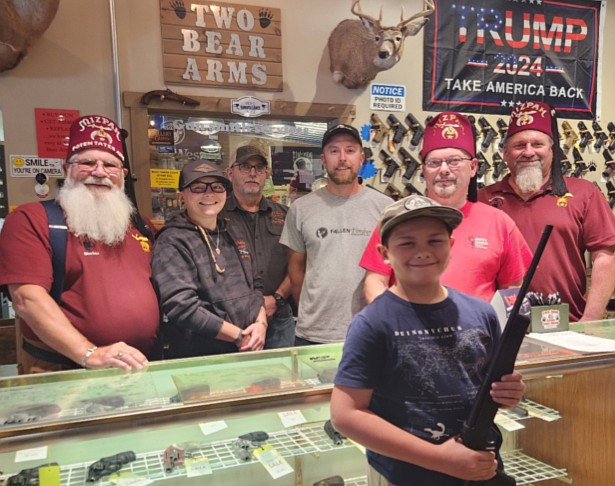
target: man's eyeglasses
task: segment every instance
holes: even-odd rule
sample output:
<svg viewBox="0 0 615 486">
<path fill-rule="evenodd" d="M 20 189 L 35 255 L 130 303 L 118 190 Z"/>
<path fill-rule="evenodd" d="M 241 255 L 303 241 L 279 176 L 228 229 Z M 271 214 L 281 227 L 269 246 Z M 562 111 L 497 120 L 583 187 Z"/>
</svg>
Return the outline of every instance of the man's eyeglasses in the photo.
<svg viewBox="0 0 615 486">
<path fill-rule="evenodd" d="M 468 160 L 472 160 L 472 157 L 462 157 L 457 156 L 444 159 L 429 159 L 424 162 L 425 167 L 432 169 L 440 168 L 444 162 L 448 167 L 455 168 L 459 166 L 462 162 Z"/>
<path fill-rule="evenodd" d="M 188 186 L 191 192 L 197 194 L 204 193 L 210 188 L 212 192 L 217 193 L 221 193 L 226 192 L 226 186 L 221 182 L 195 182 Z"/>
<path fill-rule="evenodd" d="M 80 160 L 76 160 L 69 163 L 72 165 L 77 165 L 81 170 L 93 172 L 97 167 L 99 162 L 101 163 L 104 171 L 108 174 L 117 174 L 123 170 L 123 167 L 116 163 L 108 161 L 101 160 L 85 159 Z"/>
<path fill-rule="evenodd" d="M 257 165 L 252 165 L 246 162 L 243 163 L 237 164 L 233 164 L 232 167 L 237 167 L 242 173 L 249 174 L 252 169 L 254 169 L 257 174 L 262 174 L 266 172 L 268 166 L 259 164 Z"/>
</svg>

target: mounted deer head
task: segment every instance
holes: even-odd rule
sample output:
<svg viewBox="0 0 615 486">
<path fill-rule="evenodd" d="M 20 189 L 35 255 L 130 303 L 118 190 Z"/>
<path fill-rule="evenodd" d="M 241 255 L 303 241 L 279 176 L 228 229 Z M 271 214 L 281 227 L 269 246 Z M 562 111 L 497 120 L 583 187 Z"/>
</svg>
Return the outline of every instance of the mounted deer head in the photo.
<svg viewBox="0 0 615 486">
<path fill-rule="evenodd" d="M 49 27 L 57 12 L 60 0 L 1 0 L 0 5 L 0 72 L 12 69 L 17 66 L 27 53 L 28 49 L 45 31 Z"/>
<path fill-rule="evenodd" d="M 416 35 L 428 21 L 427 17 L 433 13 L 435 9 L 433 0 L 424 0 L 424 10 L 404 20 L 404 12 L 402 7 L 400 23 L 393 27 L 382 26 L 382 7 L 378 20 L 361 12 L 359 0 L 353 0 L 351 12 L 358 16 L 360 20 L 345 20 L 339 23 L 331 33 L 328 42 L 331 63 L 330 68 L 335 81 L 341 83 L 348 88 L 363 88 L 376 77 L 378 72 L 389 69 L 397 63 L 403 54 L 404 43 L 405 37 Z"/>
</svg>

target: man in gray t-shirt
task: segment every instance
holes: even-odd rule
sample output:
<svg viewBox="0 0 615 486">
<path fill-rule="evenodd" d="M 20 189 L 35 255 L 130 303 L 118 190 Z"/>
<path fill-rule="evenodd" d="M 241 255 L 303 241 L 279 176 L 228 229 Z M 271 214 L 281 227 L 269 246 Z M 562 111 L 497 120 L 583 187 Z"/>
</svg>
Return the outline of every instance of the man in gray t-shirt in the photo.
<svg viewBox="0 0 615 486">
<path fill-rule="evenodd" d="M 358 173 L 364 159 L 360 135 L 354 127 L 347 125 L 338 125 L 327 130 L 323 137 L 321 159 L 328 175 L 328 181 L 326 186 L 295 201 L 290 207 L 280 241 L 289 248 L 289 261 L 288 268 L 293 296 L 299 305 L 295 345 L 301 345 L 344 341 L 350 319 L 366 304 L 363 298 L 363 281 L 365 272 L 358 264 L 382 209 L 392 202 L 390 198 L 374 190 L 361 186 L 358 180 Z"/>
</svg>

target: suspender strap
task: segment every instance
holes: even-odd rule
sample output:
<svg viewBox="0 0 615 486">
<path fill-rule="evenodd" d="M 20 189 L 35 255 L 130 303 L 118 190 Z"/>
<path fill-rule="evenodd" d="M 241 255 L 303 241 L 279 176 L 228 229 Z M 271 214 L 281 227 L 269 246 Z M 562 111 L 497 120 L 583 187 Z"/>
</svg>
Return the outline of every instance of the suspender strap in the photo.
<svg viewBox="0 0 615 486">
<path fill-rule="evenodd" d="M 63 288 L 65 273 L 66 250 L 68 234 L 66 224 L 62 210 L 55 200 L 48 200 L 40 203 L 44 206 L 47 215 L 50 235 L 50 242 L 52 254 L 53 281 L 50 294 L 55 301 L 59 304 L 61 300 L 61 296 Z"/>
</svg>

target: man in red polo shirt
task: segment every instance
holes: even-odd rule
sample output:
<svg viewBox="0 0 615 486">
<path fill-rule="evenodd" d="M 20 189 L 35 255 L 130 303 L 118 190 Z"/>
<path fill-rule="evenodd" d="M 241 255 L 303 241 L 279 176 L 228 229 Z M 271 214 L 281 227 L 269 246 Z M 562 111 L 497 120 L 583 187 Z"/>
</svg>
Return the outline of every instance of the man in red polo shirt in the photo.
<svg viewBox="0 0 615 486">
<path fill-rule="evenodd" d="M 469 120 L 459 113 L 444 112 L 431 119 L 426 126 L 421 153 L 423 174 L 427 190 L 427 196 L 443 205 L 459 209 L 463 214 L 463 221 L 453 232 L 454 244 L 451 250 L 451 261 L 440 279 L 443 285 L 451 287 L 489 302 L 498 289 L 519 286 L 531 260 L 531 253 L 517 226 L 507 215 L 476 201 L 476 182 L 477 160 L 475 154 L 475 141 Z M 368 270 L 364 284 L 366 299 L 370 302 L 384 291 L 392 281 L 393 272 L 389 264 L 383 260 L 376 248 L 380 242 L 379 231 L 375 230 L 360 261 L 360 266 Z"/>
<path fill-rule="evenodd" d="M 123 191 L 125 171 L 123 164 L 124 156 L 119 127 L 105 116 L 89 115 L 75 120 L 71 126 L 67 160 L 65 166 L 67 177 L 56 201 L 59 207 L 60 224 L 51 224 L 42 204 L 35 202 L 22 205 L 9 214 L 0 235 L 0 285 L 8 286 L 15 310 L 19 316 L 24 340 L 19 372 L 26 373 L 62 370 L 81 367 L 94 368 L 117 367 L 125 370 L 142 369 L 147 363 L 146 355 L 150 351 L 159 322 L 159 313 L 156 295 L 150 282 L 150 241 L 134 227 L 133 216 L 135 209 Z M 58 296 L 52 291 L 54 279 L 61 280 L 53 268 L 50 231 L 61 231 L 66 244 L 63 285 Z"/>
<path fill-rule="evenodd" d="M 615 286 L 615 218 L 605 198 L 591 182 L 576 178 L 562 177 L 561 160 L 565 159 L 559 144 L 555 111 L 542 102 L 524 102 L 516 107 L 511 114 L 503 156 L 511 173 L 502 180 L 479 191 L 479 200 L 502 210 L 515 221 L 530 246 L 535 248 L 546 225 L 553 225 L 554 229 L 532 282 L 531 290 L 545 295 L 559 292 L 562 302 L 569 304 L 570 321 L 602 320 L 604 311 Z M 591 286 L 587 293 L 585 252 L 590 254 L 592 263 Z"/>
</svg>

